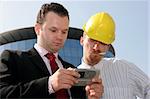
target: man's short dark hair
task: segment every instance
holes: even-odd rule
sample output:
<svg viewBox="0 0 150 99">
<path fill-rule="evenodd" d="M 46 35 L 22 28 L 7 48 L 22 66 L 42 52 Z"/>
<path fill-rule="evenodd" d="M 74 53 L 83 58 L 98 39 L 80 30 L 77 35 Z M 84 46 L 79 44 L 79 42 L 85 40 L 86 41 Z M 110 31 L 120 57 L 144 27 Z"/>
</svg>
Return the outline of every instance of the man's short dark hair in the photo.
<svg viewBox="0 0 150 99">
<path fill-rule="evenodd" d="M 45 20 L 45 16 L 46 16 L 48 12 L 53 12 L 57 14 L 59 14 L 57 15 L 64 17 L 62 16 L 67 16 L 69 21 L 69 14 L 67 10 L 63 5 L 57 3 L 53 3 L 53 2 L 49 4 L 43 4 L 39 12 L 38 13 L 36 22 L 40 24 L 44 24 L 43 23 Z"/>
</svg>

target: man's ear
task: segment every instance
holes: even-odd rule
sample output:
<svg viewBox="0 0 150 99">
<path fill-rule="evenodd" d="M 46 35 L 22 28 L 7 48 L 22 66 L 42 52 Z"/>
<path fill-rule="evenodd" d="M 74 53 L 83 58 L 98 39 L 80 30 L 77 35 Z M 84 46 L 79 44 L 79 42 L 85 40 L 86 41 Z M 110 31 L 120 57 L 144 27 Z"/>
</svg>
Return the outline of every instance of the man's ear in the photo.
<svg viewBox="0 0 150 99">
<path fill-rule="evenodd" d="M 108 51 L 111 45 L 109 44 L 106 50 Z"/>
<path fill-rule="evenodd" d="M 82 35 L 80 38 L 80 43 L 83 47 L 83 43 L 84 39 Z"/>
<path fill-rule="evenodd" d="M 41 29 L 41 25 L 37 23 L 36 23 L 34 27 L 34 28 L 36 35 L 39 35 Z"/>
</svg>

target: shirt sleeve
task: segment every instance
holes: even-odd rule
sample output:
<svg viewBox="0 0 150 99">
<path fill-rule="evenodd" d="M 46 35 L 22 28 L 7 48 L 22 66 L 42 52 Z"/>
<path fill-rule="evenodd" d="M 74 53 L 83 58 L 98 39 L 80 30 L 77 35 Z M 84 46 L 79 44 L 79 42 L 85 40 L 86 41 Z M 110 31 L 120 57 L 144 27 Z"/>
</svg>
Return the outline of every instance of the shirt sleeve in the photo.
<svg viewBox="0 0 150 99">
<path fill-rule="evenodd" d="M 48 80 L 48 90 L 49 94 L 50 94 L 54 93 L 54 89 L 53 89 L 51 81 L 51 75 Z"/>
<path fill-rule="evenodd" d="M 134 94 L 137 96 L 142 99 L 150 99 L 150 78 L 147 76 L 149 75 L 147 75 L 135 65 L 131 63 L 130 66 L 128 63 L 129 69 L 129 75 L 130 87 L 132 87 L 134 91 Z"/>
</svg>

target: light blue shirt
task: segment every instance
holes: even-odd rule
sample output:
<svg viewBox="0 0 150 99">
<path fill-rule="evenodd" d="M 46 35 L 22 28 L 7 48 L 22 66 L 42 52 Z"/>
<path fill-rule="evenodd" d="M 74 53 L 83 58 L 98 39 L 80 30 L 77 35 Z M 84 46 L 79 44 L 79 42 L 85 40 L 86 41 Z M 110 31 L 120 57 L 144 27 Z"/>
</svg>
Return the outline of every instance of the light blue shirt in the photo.
<svg viewBox="0 0 150 99">
<path fill-rule="evenodd" d="M 94 65 L 94 68 L 100 70 L 100 77 L 102 80 L 103 85 L 104 87 L 104 91 L 103 95 L 101 99 L 136 99 L 136 97 L 140 97 L 140 99 L 150 99 L 150 78 L 136 66 L 135 65 L 124 60 L 120 60 L 115 58 L 103 58 L 98 64 Z M 81 65 L 78 66 L 78 68 L 84 68 L 89 69 L 93 66 L 90 66 L 86 64 L 82 61 Z"/>
</svg>

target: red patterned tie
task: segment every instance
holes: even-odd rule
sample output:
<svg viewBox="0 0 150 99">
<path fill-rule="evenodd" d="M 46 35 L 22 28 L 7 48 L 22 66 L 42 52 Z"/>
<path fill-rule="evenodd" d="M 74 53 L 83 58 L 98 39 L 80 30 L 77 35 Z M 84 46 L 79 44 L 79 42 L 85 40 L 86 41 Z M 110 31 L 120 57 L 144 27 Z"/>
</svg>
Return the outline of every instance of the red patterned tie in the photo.
<svg viewBox="0 0 150 99">
<path fill-rule="evenodd" d="M 53 73 L 55 73 L 57 71 L 58 67 L 58 66 L 55 60 L 56 57 L 55 56 L 53 53 L 50 53 L 46 54 L 46 57 L 49 59 L 52 72 Z M 69 99 L 69 97 L 68 93 L 66 89 L 62 89 L 60 90 L 56 92 L 55 91 L 56 99 Z"/>
</svg>

